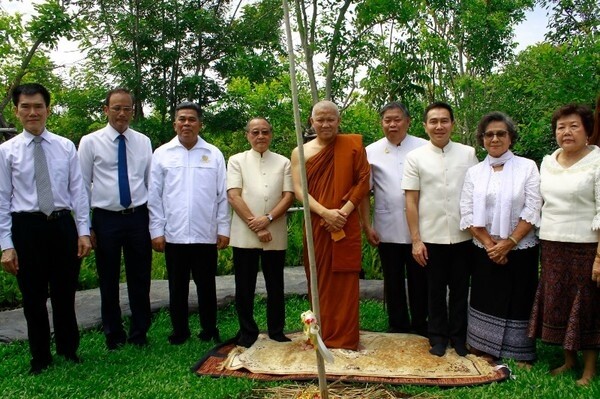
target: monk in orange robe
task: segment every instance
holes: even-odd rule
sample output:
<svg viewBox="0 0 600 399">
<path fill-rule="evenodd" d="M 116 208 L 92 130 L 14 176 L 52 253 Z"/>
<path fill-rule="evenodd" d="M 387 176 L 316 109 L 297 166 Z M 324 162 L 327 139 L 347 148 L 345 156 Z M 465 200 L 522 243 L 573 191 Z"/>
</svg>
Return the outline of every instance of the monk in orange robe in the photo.
<svg viewBox="0 0 600 399">
<path fill-rule="evenodd" d="M 337 135 L 340 121 L 339 111 L 336 105 L 329 101 L 321 101 L 313 107 L 311 123 L 318 137 L 304 145 L 309 198 L 316 263 L 320 313 L 321 335 L 327 347 L 357 350 L 359 346 L 359 275 L 361 268 L 361 232 L 358 212 L 353 212 L 369 190 L 370 169 L 360 135 Z M 300 178 L 300 165 L 297 147 L 292 153 L 291 159 L 295 193 L 299 201 L 303 200 Z M 304 261 L 307 277 L 310 285 L 310 273 L 306 243 L 304 244 Z"/>
</svg>

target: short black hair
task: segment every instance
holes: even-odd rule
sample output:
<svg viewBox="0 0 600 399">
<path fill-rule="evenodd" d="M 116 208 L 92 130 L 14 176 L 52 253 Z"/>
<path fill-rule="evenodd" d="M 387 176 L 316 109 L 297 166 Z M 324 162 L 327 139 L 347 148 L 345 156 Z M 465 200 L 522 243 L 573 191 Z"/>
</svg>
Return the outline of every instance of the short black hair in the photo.
<svg viewBox="0 0 600 399">
<path fill-rule="evenodd" d="M 400 109 L 404 115 L 405 117 L 410 118 L 410 114 L 407 107 L 402 103 L 397 101 L 393 101 L 386 104 L 380 109 L 379 114 L 382 119 L 383 115 L 389 110 L 396 109 Z"/>
<path fill-rule="evenodd" d="M 197 103 L 186 101 L 185 101 L 178 104 L 175 109 L 175 113 L 180 110 L 185 109 L 190 109 L 196 111 L 199 120 L 202 120 L 202 111 L 200 107 Z"/>
<path fill-rule="evenodd" d="M 424 111 L 423 118 L 423 122 L 427 122 L 427 116 L 429 111 L 436 108 L 441 108 L 445 109 L 449 111 L 451 121 L 454 122 L 454 116 L 452 108 L 448 103 L 440 101 L 435 101 L 437 102 L 433 102 L 426 107 Z"/>
<path fill-rule="evenodd" d="M 502 122 L 506 125 L 509 136 L 511 140 L 510 148 L 512 148 L 514 144 L 518 138 L 518 134 L 516 126 L 514 122 L 507 114 L 497 111 L 493 111 L 483 116 L 479 122 L 477 128 L 477 132 L 476 134 L 479 145 L 483 146 L 483 137 L 488 125 L 492 122 Z"/>
<path fill-rule="evenodd" d="M 556 130 L 557 124 L 558 119 L 571 115 L 578 115 L 581 119 L 587 137 L 590 137 L 592 135 L 594 127 L 594 114 L 590 107 L 584 105 L 571 103 L 558 108 L 553 114 L 551 120 L 552 134 L 555 134 Z"/>
<path fill-rule="evenodd" d="M 134 99 L 132 94 L 131 94 L 130 90 L 127 89 L 122 87 L 118 87 L 118 88 L 113 89 L 108 92 L 105 98 L 104 103 L 105 106 L 109 106 L 110 99 L 112 95 L 119 93 L 126 94 L 130 96 L 132 101 L 132 105 Z"/>
<path fill-rule="evenodd" d="M 49 91 L 42 85 L 38 83 L 28 83 L 17 86 L 13 89 L 12 94 L 12 100 L 14 105 L 18 107 L 19 100 L 21 95 L 30 95 L 41 94 L 44 100 L 46 107 L 50 106 L 51 98 Z"/>
</svg>

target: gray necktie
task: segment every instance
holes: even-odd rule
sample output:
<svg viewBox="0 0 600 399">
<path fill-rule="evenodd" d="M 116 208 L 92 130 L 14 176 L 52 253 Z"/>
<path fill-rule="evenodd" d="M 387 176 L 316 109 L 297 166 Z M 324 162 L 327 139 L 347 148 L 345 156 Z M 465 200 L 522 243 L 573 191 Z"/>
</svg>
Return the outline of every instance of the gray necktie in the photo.
<svg viewBox="0 0 600 399">
<path fill-rule="evenodd" d="M 49 216 L 54 210 L 54 201 L 51 182 L 49 174 L 48 167 L 44 151 L 41 143 L 43 139 L 39 136 L 34 137 L 34 172 L 38 197 L 38 204 L 41 212 Z"/>
</svg>

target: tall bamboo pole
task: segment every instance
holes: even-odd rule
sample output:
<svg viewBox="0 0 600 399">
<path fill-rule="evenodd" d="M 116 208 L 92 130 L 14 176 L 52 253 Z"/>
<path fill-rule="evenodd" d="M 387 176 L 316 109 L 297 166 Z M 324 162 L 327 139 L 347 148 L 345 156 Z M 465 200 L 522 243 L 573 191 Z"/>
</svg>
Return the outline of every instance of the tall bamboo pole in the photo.
<svg viewBox="0 0 600 399">
<path fill-rule="evenodd" d="M 298 148 L 298 152 L 300 167 L 300 172 L 303 195 L 302 201 L 304 205 L 304 218 L 306 233 L 306 243 L 309 260 L 310 276 L 310 285 L 312 306 L 312 310 L 316 317 L 319 324 L 321 324 L 320 315 L 319 300 L 313 237 L 312 232 L 312 225 L 310 212 L 305 162 L 298 96 L 296 77 L 294 51 L 290 25 L 289 8 L 287 0 L 283 0 L 284 17 L 286 30 L 292 97 L 295 129 Z M 324 360 L 319 350 L 315 350 L 317 361 L 319 387 L 322 399 L 328 399 L 328 391 L 324 364 Z"/>
</svg>

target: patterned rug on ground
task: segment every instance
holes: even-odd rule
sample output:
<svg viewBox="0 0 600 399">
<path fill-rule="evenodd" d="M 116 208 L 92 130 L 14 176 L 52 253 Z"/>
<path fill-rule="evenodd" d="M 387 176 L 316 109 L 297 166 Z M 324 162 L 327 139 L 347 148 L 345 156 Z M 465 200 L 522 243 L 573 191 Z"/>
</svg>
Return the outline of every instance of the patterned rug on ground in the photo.
<svg viewBox="0 0 600 399">
<path fill-rule="evenodd" d="M 432 356 L 428 351 L 430 347 L 427 338 L 410 334 L 393 334 L 362 331 L 360 338 L 361 350 L 356 351 L 333 349 L 334 363 L 324 363 L 328 381 L 336 381 L 449 386 L 467 386 L 502 381 L 508 378 L 510 373 L 507 368 L 493 364 L 482 358 L 472 355 L 460 357 L 450 347 L 443 357 Z M 233 343 L 225 343 L 213 349 L 191 369 L 199 375 L 240 377 L 272 381 L 283 380 L 313 380 L 317 378 L 316 356 L 313 349 L 307 349 L 305 336 L 301 332 L 288 335 L 293 341 L 282 343 L 272 341 L 262 334 L 251 348 L 238 347 Z"/>
</svg>

